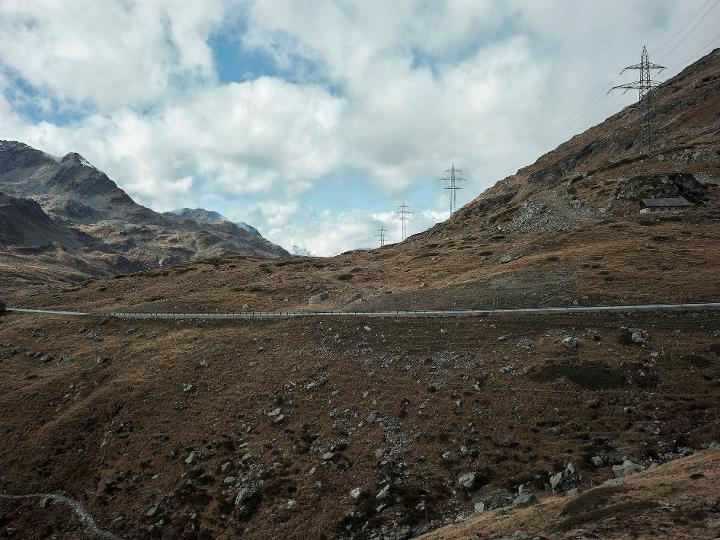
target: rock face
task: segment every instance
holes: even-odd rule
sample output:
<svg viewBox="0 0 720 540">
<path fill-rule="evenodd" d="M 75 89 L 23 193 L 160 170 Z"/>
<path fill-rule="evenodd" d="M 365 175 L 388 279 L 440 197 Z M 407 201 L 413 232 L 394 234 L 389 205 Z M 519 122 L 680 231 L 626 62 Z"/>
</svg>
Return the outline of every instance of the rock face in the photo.
<svg viewBox="0 0 720 540">
<path fill-rule="evenodd" d="M 229 222 L 250 234 L 252 236 L 261 237 L 260 232 L 254 227 L 243 222 L 231 222 L 221 214 L 215 211 L 199 208 L 193 209 L 187 208 L 183 208 L 163 213 L 164 216 L 182 219 L 187 219 L 202 223 L 208 223 Z"/>
<path fill-rule="evenodd" d="M 136 203 L 105 174 L 75 152 L 57 158 L 17 141 L 0 141 L 0 259 L 13 257 L 14 264 L 18 264 L 17 254 L 23 255 L 28 265 L 37 263 L 36 255 L 43 254 L 43 265 L 48 271 L 59 270 L 73 275 L 77 281 L 91 276 L 130 272 L 205 258 L 237 254 L 244 255 L 283 256 L 288 254 L 284 249 L 267 241 L 252 226 L 228 222 L 218 213 L 201 209 L 184 209 L 178 214 L 163 215 Z"/>
</svg>

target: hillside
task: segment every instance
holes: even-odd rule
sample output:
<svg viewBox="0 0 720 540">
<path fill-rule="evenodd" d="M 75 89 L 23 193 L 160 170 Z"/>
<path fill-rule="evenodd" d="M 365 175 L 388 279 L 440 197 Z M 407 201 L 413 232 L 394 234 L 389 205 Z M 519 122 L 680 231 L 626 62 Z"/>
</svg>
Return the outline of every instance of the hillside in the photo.
<svg viewBox="0 0 720 540">
<path fill-rule="evenodd" d="M 0 192 L 3 198 L 5 211 L 0 222 L 0 270 L 14 274 L 24 274 L 29 281 L 2 281 L 3 288 L 25 287 L 30 283 L 45 283 L 51 285 L 82 281 L 92 276 L 113 274 L 172 265 L 192 260 L 237 254 L 249 254 L 275 257 L 288 254 L 285 250 L 271 243 L 254 232 L 226 221 L 216 222 L 168 217 L 137 204 L 106 175 L 91 165 L 78 153 L 71 153 L 59 159 L 21 143 L 12 141 L 0 141 Z"/>
<path fill-rule="evenodd" d="M 0 403 L 5 444 L 0 447 L 0 494 L 65 493 L 82 502 L 103 529 L 124 538 L 363 538 L 404 539 L 432 532 L 437 539 L 524 533 L 549 537 L 714 537 L 720 515 L 715 487 L 720 426 L 720 324 L 716 312 L 665 312 L 450 318 L 315 318 L 229 322 L 96 319 L 8 314 L 0 320 Z M 720 51 L 716 50 L 655 90 L 656 145 L 648 154 L 634 149 L 638 107 L 631 106 L 581 134 L 489 189 L 446 221 L 399 244 L 327 258 L 232 255 L 50 288 L 27 286 L 7 295 L 11 305 L 97 310 L 117 308 L 144 311 L 391 309 L 548 305 L 720 299 Z M 77 538 L 84 525 L 57 503 L 0 497 L 0 524 L 28 537 Z M 641 197 L 683 195 L 694 204 L 684 214 L 659 217 L 639 213 Z"/>
</svg>

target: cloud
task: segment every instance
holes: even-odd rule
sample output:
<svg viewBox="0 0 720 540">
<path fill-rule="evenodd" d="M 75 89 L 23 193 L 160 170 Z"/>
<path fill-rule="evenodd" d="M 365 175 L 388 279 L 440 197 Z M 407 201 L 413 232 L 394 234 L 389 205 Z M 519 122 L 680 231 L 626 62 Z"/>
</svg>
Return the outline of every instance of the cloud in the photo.
<svg viewBox="0 0 720 540">
<path fill-rule="evenodd" d="M 224 214 L 253 224 L 274 241 L 324 254 L 370 245 L 381 222 L 399 237 L 399 226 L 388 211 L 400 199 L 416 192 L 413 233 L 443 217 L 444 198 L 428 188 L 453 160 L 470 180 L 461 202 L 634 99 L 633 95 L 604 96 L 622 66 L 636 62 L 642 45 L 649 45 L 652 60 L 670 66 L 667 77 L 684 66 L 677 63 L 713 37 L 714 26 L 705 20 L 676 51 L 674 33 L 705 1 L 680 3 L 669 0 L 611 0 L 607 2 L 464 0 L 387 2 L 342 0 L 298 0 L 292 1 L 216 0 L 200 3 L 177 0 L 39 1 L 5 0 L 0 3 L 0 137 L 19 139 L 55 154 L 78 151 L 142 203 L 160 210 L 183 206 L 216 205 Z M 327 181 L 348 176 L 363 185 L 343 198 L 323 198 L 320 192 Z M 235 68 L 236 73 L 266 73 L 245 81 L 224 80 L 219 74 L 227 62 L 251 62 Z M 218 36 L 235 48 L 235 57 L 217 47 Z M 597 96 L 582 114 L 574 115 L 592 96 Z M 374 194 L 361 202 L 356 194 Z"/>
<path fill-rule="evenodd" d="M 222 23 L 225 12 L 224 3 L 214 0 L 200 3 L 177 0 L 149 2 L 135 0 L 125 1 L 66 0 L 62 2 L 51 0 L 4 0 L 0 5 L 0 56 L 4 64 L 30 85 L 50 94 L 58 101 L 101 108 L 134 105 L 149 105 L 165 98 L 178 81 L 208 82 L 215 79 L 212 52 L 207 42 L 207 35 Z"/>
</svg>

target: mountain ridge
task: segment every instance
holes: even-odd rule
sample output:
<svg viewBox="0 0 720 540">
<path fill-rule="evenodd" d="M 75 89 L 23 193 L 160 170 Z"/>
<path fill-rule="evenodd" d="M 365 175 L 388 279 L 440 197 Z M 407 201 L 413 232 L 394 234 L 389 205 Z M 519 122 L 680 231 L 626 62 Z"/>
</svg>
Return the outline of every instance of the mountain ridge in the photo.
<svg viewBox="0 0 720 540">
<path fill-rule="evenodd" d="M 0 145 L 0 193 L 4 215 L 0 223 L 0 268 L 13 268 L 6 275 L 19 276 L 17 269 L 24 267 L 42 281 L 56 282 L 81 281 L 93 276 L 108 275 L 172 265 L 191 260 L 230 255 L 287 256 L 287 251 L 265 239 L 250 226 L 242 227 L 227 221 L 215 222 L 202 222 L 166 216 L 138 204 L 109 177 L 75 151 L 58 158 L 21 142 L 1 140 Z M 17 280 L 7 281 L 0 279 L 0 286 L 11 288 Z"/>
</svg>

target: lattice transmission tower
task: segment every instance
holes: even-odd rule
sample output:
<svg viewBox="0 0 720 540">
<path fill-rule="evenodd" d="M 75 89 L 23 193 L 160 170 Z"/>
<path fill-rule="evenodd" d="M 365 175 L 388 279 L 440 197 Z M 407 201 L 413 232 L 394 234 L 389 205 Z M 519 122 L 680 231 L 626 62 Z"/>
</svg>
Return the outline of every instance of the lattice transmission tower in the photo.
<svg viewBox="0 0 720 540">
<path fill-rule="evenodd" d="M 457 210 L 457 191 L 461 189 L 463 184 L 467 183 L 467 179 L 462 176 L 462 170 L 454 168 L 454 162 L 451 167 L 445 171 L 445 176 L 437 180 L 439 184 L 443 185 L 443 189 L 449 190 L 450 200 L 450 213 L 451 215 Z"/>
<path fill-rule="evenodd" d="M 406 237 L 407 223 L 409 220 L 409 216 L 414 214 L 411 206 L 407 204 L 403 200 L 402 204 L 397 207 L 398 209 L 395 213 L 399 215 L 399 218 L 401 222 L 401 241 L 404 241 Z"/>
<path fill-rule="evenodd" d="M 387 237 L 387 233 L 388 231 L 382 226 L 381 226 L 378 233 L 374 236 L 378 239 L 380 243 L 380 247 L 382 247 L 386 245 Z"/>
<path fill-rule="evenodd" d="M 650 149 L 652 145 L 652 121 L 651 117 L 652 103 L 650 92 L 652 88 L 659 85 L 659 82 L 652 80 L 651 75 L 651 70 L 656 70 L 663 71 L 665 67 L 650 62 L 647 48 L 643 46 L 640 63 L 638 64 L 625 67 L 621 72 L 621 74 L 629 70 L 640 70 L 640 80 L 631 83 L 615 86 L 610 89 L 608 93 L 614 90 L 622 89 L 625 93 L 630 90 L 639 90 L 639 105 L 638 114 L 639 126 L 638 151 L 645 149 Z"/>
</svg>

